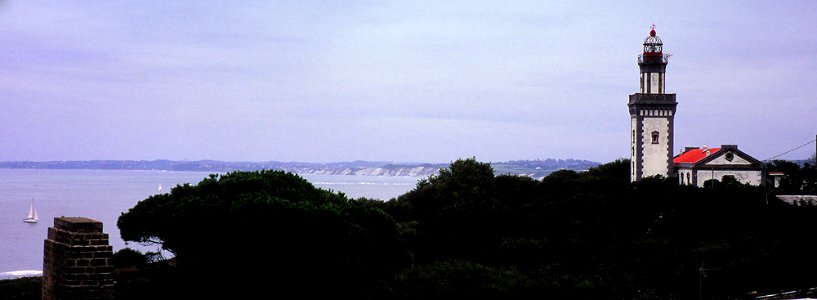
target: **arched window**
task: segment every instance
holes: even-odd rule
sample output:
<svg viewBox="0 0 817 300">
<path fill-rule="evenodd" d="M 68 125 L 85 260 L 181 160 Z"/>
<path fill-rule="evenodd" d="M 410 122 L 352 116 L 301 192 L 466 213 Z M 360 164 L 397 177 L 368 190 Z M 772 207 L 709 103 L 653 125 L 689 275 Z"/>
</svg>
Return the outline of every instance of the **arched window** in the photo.
<svg viewBox="0 0 817 300">
<path fill-rule="evenodd" d="M 650 134 L 652 134 L 652 144 L 658 144 L 659 142 L 659 133 L 658 131 L 654 131 Z"/>
</svg>

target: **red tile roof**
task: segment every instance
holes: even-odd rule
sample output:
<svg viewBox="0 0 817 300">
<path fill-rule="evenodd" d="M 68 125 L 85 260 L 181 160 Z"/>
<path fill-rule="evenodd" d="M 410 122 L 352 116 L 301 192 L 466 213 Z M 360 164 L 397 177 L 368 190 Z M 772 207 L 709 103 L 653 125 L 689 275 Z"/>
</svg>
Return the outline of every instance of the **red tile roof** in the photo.
<svg viewBox="0 0 817 300">
<path fill-rule="evenodd" d="M 707 157 L 707 155 L 704 148 L 694 148 L 681 154 L 677 156 L 673 159 L 673 163 L 677 164 L 680 163 L 695 163 Z M 709 154 L 714 154 L 720 150 L 720 148 L 708 148 Z"/>
</svg>

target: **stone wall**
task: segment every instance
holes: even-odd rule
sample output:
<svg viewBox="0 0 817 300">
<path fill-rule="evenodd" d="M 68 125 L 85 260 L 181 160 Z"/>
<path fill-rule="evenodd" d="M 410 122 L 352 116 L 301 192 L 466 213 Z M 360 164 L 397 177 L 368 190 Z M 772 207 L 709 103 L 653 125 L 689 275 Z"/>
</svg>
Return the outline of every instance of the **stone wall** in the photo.
<svg viewBox="0 0 817 300">
<path fill-rule="evenodd" d="M 113 288 L 112 266 L 111 261 L 112 249 L 108 241 L 108 234 L 102 233 L 103 223 L 88 218 L 80 217 L 56 217 L 54 221 L 54 226 L 48 228 L 48 237 L 45 241 L 44 251 L 42 300 L 69 299 L 111 299 Z"/>
</svg>

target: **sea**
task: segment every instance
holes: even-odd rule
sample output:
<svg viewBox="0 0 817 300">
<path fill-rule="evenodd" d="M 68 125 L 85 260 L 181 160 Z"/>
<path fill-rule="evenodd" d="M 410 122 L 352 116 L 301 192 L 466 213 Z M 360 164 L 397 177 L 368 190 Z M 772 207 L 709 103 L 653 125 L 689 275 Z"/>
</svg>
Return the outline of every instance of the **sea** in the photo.
<svg viewBox="0 0 817 300">
<path fill-rule="evenodd" d="M 103 232 L 108 234 L 114 252 L 127 247 L 143 252 L 160 250 L 157 245 L 147 246 L 134 243 L 125 243 L 120 237 L 116 222 L 118 217 L 141 200 L 158 193 L 167 193 L 175 186 L 187 183 L 196 184 L 214 172 L 198 172 L 143 170 L 94 170 L 0 169 L 0 279 L 12 278 L 17 274 L 36 274 L 42 270 L 44 241 L 47 236 L 47 228 L 53 225 L 53 218 L 62 216 L 73 217 L 78 216 L 91 218 L 103 222 Z M 344 193 L 348 198 L 392 199 L 413 189 L 422 177 L 402 176 L 314 175 L 310 174 L 299 175 L 317 187 L 336 192 Z M 36 223 L 23 223 L 33 201 L 40 221 Z"/>
</svg>

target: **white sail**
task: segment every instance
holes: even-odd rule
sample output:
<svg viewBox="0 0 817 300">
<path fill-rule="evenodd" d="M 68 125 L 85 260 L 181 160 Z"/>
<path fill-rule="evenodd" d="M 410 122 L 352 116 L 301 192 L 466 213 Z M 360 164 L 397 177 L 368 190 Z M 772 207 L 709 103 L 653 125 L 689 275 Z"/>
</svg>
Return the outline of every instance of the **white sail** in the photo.
<svg viewBox="0 0 817 300">
<path fill-rule="evenodd" d="M 158 188 L 158 192 L 161 193 L 163 192 L 163 188 L 161 184 L 159 184 Z"/>
<path fill-rule="evenodd" d="M 37 212 L 32 199 L 31 203 L 27 217 L 22 221 L 29 223 L 34 223 L 38 222 L 39 218 Z"/>
</svg>

